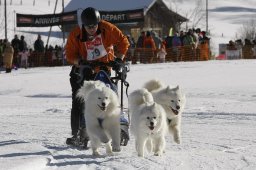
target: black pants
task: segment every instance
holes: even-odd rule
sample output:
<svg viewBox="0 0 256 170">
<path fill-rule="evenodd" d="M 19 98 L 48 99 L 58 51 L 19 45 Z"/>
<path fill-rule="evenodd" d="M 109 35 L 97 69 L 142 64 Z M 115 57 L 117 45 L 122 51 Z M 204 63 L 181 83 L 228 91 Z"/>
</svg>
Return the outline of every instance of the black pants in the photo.
<svg viewBox="0 0 256 170">
<path fill-rule="evenodd" d="M 77 135 L 79 128 L 85 127 L 85 121 L 83 111 L 84 113 L 84 101 L 80 100 L 81 99 L 76 98 L 76 94 L 83 84 L 83 81 L 79 82 L 80 77 L 78 76 L 79 72 L 79 68 L 76 68 L 74 65 L 70 73 L 70 83 L 72 90 L 72 99 L 71 118 L 71 125 L 72 135 Z M 91 70 L 84 70 L 84 75 L 83 80 L 93 80 L 94 78 L 94 76 L 90 73 L 92 73 Z"/>
</svg>

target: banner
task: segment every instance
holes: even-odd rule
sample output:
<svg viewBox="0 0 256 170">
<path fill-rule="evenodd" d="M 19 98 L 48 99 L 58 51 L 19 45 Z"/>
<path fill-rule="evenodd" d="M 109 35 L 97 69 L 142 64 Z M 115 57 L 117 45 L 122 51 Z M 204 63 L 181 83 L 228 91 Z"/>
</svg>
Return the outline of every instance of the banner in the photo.
<svg viewBox="0 0 256 170">
<path fill-rule="evenodd" d="M 137 22 L 144 21 L 144 10 L 142 9 L 138 9 L 134 10 L 118 11 L 99 11 L 101 16 L 101 19 L 105 20 L 112 23 L 120 23 Z"/>
<path fill-rule="evenodd" d="M 77 24 L 77 11 L 71 11 L 73 12 L 68 12 L 57 14 L 38 15 L 20 14 L 17 13 L 16 17 L 17 23 L 17 27 L 42 27 L 53 26 L 62 25 Z M 144 21 L 144 10 L 142 9 L 135 9 L 137 10 L 116 11 L 99 11 L 102 19 L 112 23 L 120 23 L 139 22 Z"/>
<path fill-rule="evenodd" d="M 73 12 L 68 12 L 56 14 L 38 15 L 20 14 L 17 13 L 16 18 L 17 23 L 17 27 L 44 27 L 53 26 L 64 25 L 73 24 L 77 24 L 77 12 L 75 11 L 71 11 Z"/>
</svg>

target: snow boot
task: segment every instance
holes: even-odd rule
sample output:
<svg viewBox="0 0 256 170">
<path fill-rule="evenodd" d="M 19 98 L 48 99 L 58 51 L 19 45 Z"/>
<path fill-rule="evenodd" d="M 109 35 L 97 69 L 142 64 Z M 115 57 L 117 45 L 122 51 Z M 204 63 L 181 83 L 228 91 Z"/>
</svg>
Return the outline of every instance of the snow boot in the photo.
<svg viewBox="0 0 256 170">
<path fill-rule="evenodd" d="M 80 129 L 80 144 L 83 148 L 84 149 L 88 149 L 88 143 L 89 139 L 86 129 L 86 127 L 84 127 Z"/>
<path fill-rule="evenodd" d="M 67 138 L 66 140 L 66 144 L 68 145 L 77 146 L 79 145 L 79 139 L 77 135 L 72 136 L 71 138 Z"/>
</svg>

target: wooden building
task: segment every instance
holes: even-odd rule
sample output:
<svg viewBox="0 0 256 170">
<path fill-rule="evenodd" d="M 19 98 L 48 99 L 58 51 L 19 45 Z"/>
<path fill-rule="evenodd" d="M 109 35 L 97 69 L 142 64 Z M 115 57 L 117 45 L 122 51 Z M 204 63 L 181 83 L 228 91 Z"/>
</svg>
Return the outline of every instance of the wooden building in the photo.
<svg viewBox="0 0 256 170">
<path fill-rule="evenodd" d="M 169 9 L 167 5 L 163 0 L 103 0 L 71 0 L 69 4 L 67 4 L 64 10 L 66 12 L 77 10 L 78 20 L 80 20 L 80 15 L 83 9 L 87 7 L 93 7 L 99 10 L 101 14 L 102 19 L 107 20 L 111 22 L 117 26 L 126 34 L 130 34 L 136 40 L 140 34 L 141 31 L 155 31 L 161 37 L 168 35 L 171 27 L 174 31 L 179 29 L 180 25 L 184 22 L 188 21 L 188 19 Z M 63 27 L 65 31 L 69 32 L 73 26 L 71 25 Z M 130 16 L 134 16 L 138 18 L 129 20 Z M 122 19 L 118 16 L 124 16 L 124 19 Z M 141 17 L 139 14 L 141 10 L 142 12 Z"/>
</svg>

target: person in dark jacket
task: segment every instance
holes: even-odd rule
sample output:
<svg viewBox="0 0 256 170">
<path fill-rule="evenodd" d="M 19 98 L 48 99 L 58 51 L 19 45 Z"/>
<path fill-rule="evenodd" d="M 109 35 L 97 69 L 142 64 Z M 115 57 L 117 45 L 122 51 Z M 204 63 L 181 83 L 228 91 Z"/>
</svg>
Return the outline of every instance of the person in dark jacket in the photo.
<svg viewBox="0 0 256 170">
<path fill-rule="evenodd" d="M 35 65 L 40 66 L 44 63 L 42 63 L 44 55 L 44 43 L 41 39 L 41 35 L 39 34 L 38 33 L 38 37 L 34 44 L 35 56 L 36 54 L 35 58 L 36 56 L 37 64 Z"/>
<path fill-rule="evenodd" d="M 143 42 L 144 44 L 145 35 L 145 31 L 142 31 L 141 34 L 138 39 L 136 44 L 137 52 L 137 56 L 136 60 L 138 60 L 135 62 L 141 62 L 141 55 L 143 52 L 143 44 L 144 46 Z"/>
<path fill-rule="evenodd" d="M 37 52 L 44 52 L 44 43 L 41 39 L 41 35 L 38 35 L 38 37 L 34 44 L 34 50 Z"/>
<path fill-rule="evenodd" d="M 19 43 L 19 50 L 20 52 L 28 49 L 27 46 L 27 44 L 25 40 L 24 41 L 25 37 L 22 35 L 20 40 Z"/>
<path fill-rule="evenodd" d="M 19 55 L 18 57 L 19 49 L 20 41 L 17 34 L 16 33 L 13 40 L 12 38 L 11 44 L 14 50 L 13 59 L 13 65 L 17 66 L 18 68 L 19 66 L 19 62 L 20 64 L 19 59 Z"/>
</svg>

